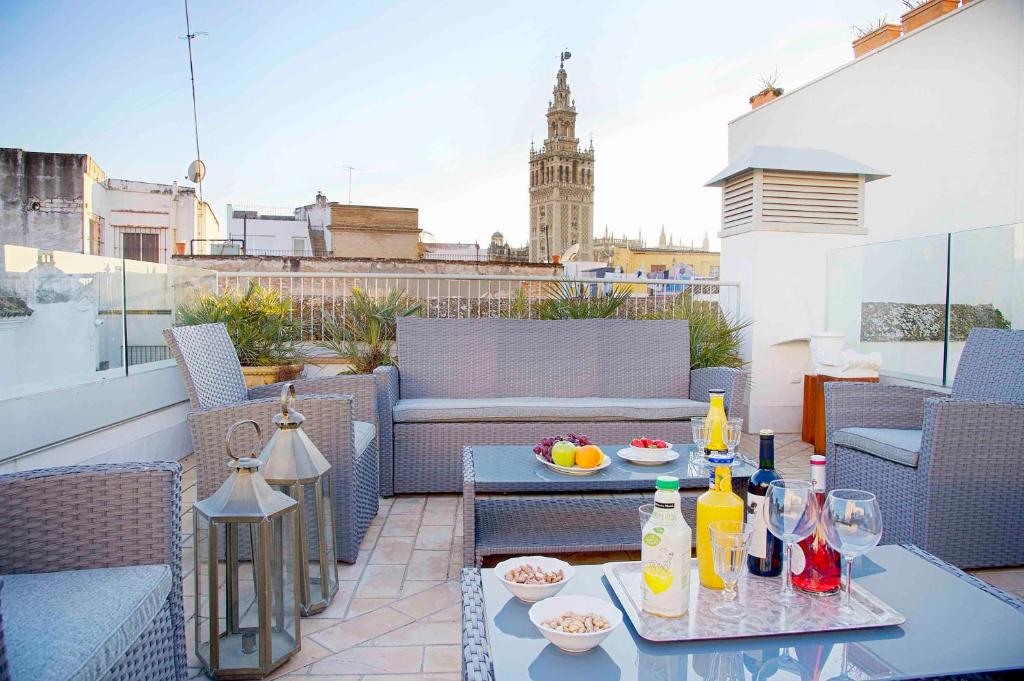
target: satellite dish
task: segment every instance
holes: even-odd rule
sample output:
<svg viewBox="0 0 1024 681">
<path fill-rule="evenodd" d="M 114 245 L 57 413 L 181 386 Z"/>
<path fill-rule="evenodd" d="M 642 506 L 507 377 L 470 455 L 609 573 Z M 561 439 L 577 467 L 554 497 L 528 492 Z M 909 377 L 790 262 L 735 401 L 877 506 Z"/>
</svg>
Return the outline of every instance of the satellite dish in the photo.
<svg viewBox="0 0 1024 681">
<path fill-rule="evenodd" d="M 201 183 L 205 177 L 206 171 L 205 165 L 201 160 L 197 159 L 190 164 L 188 169 L 187 176 L 190 181 L 194 183 Z"/>
<path fill-rule="evenodd" d="M 564 253 L 560 259 L 562 263 L 576 260 L 581 246 L 577 243 L 570 246 Z"/>
</svg>

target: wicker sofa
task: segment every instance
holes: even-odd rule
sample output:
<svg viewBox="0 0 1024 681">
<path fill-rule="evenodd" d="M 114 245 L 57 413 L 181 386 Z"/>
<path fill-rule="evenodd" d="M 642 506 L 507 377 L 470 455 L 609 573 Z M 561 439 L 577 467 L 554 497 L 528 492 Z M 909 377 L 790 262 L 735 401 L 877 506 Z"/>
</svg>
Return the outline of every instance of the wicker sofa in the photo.
<svg viewBox="0 0 1024 681">
<path fill-rule="evenodd" d="M 1024 510 L 1011 500 L 1024 488 L 1024 332 L 978 328 L 972 329 L 960 358 L 951 394 L 894 385 L 831 382 L 824 385 L 829 488 L 860 488 L 877 494 L 884 518 L 883 543 L 912 543 L 963 569 L 1024 564 L 1024 548 L 1018 538 L 1024 533 Z"/>
<path fill-rule="evenodd" d="M 398 366 L 380 367 L 375 371 L 380 429 L 382 494 L 460 491 L 462 482 L 461 449 L 468 444 L 533 444 L 541 438 L 576 431 L 602 443 L 622 443 L 644 434 L 678 442 L 691 442 L 689 418 L 706 414 L 708 389 L 725 389 L 727 411 L 738 414 L 744 397 L 745 373 L 725 367 L 690 370 L 689 325 L 685 320 L 646 321 L 610 319 L 559 320 L 398 318 L 397 335 Z"/>
<path fill-rule="evenodd" d="M 0 476 L 0 589 L 0 681 L 54 681 L 69 679 L 183 681 L 187 676 L 182 580 L 181 517 L 181 467 L 175 462 L 94 465 L 36 470 Z"/>
<path fill-rule="evenodd" d="M 359 545 L 379 507 L 377 437 L 377 412 L 374 378 L 368 374 L 304 379 L 293 382 L 298 394 L 298 409 L 306 418 L 303 428 L 332 465 L 335 542 L 338 560 L 355 563 Z M 271 418 L 280 412 L 281 383 L 247 389 L 233 345 L 222 323 L 168 328 L 164 333 L 172 354 L 177 361 L 191 402 L 192 411 L 188 416 L 197 462 L 197 490 L 200 499 L 213 494 L 228 476 L 224 440 L 227 429 L 237 421 L 251 419 L 260 423 L 266 441 L 275 429 Z"/>
</svg>

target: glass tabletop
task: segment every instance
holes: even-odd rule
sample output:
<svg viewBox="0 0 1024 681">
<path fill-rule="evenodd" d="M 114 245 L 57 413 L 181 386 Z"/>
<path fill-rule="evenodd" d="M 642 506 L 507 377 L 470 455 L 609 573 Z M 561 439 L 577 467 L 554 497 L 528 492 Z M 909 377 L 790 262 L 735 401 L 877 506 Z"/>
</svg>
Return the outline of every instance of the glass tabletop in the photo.
<svg viewBox="0 0 1024 681">
<path fill-rule="evenodd" d="M 855 571 L 856 581 L 907 617 L 905 625 L 843 632 L 681 643 L 655 643 L 639 638 L 628 619 L 598 648 L 580 655 L 565 654 L 547 642 L 527 619 L 528 606 L 514 599 L 489 569 L 481 571 L 487 631 L 496 681 L 588 679 L 592 681 L 676 681 L 699 679 L 770 680 L 899 679 L 1024 668 L 1024 611 L 977 586 L 974 582 L 901 546 L 881 546 L 860 560 Z M 561 594 L 588 594 L 618 603 L 599 566 L 577 566 L 576 575 Z"/>
<path fill-rule="evenodd" d="M 599 445 L 612 462 L 608 467 L 591 475 L 581 476 L 568 475 L 551 469 L 537 460 L 530 445 L 472 446 L 476 489 L 481 492 L 544 491 L 577 491 L 600 490 L 629 491 L 653 491 L 655 479 L 661 475 L 679 476 L 681 488 L 703 489 L 707 487 L 710 468 L 693 443 L 676 445 L 672 448 L 681 454 L 676 461 L 656 466 L 634 464 L 620 458 L 616 453 L 628 445 Z M 758 468 L 753 462 L 738 454 L 731 471 L 734 478 L 747 478 Z"/>
</svg>

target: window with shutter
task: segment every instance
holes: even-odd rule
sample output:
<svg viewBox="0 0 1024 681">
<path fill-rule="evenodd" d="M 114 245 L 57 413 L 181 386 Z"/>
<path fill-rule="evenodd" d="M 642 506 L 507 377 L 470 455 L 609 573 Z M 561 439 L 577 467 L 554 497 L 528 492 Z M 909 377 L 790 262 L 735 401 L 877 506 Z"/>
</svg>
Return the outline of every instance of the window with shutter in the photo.
<svg viewBox="0 0 1024 681">
<path fill-rule="evenodd" d="M 133 233 L 123 233 L 122 240 L 123 247 L 122 254 L 125 259 L 159 263 L 159 235 L 155 234 Z"/>
</svg>

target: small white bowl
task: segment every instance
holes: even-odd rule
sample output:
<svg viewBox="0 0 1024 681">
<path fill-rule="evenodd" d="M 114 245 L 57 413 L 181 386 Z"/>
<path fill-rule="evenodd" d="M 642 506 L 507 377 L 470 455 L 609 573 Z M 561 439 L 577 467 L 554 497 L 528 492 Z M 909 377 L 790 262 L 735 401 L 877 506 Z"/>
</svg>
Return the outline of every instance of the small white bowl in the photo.
<svg viewBox="0 0 1024 681">
<path fill-rule="evenodd" d="M 573 578 L 575 572 L 573 566 L 556 558 L 540 556 L 522 556 L 505 560 L 495 565 L 495 574 L 505 587 L 518 599 L 527 603 L 534 603 L 555 595 Z M 561 581 L 549 584 L 522 584 L 505 580 L 505 574 L 510 570 L 526 564 L 541 568 L 546 572 L 562 569 L 564 577 Z"/>
<path fill-rule="evenodd" d="M 639 457 L 649 456 L 657 456 L 661 453 L 672 451 L 673 447 L 672 443 L 666 442 L 666 448 L 650 448 L 636 447 L 629 445 L 628 449 L 630 450 Z"/>
<path fill-rule="evenodd" d="M 622 622 L 622 612 L 609 601 L 595 597 L 579 595 L 572 595 L 549 598 L 532 605 L 528 613 L 531 621 L 548 641 L 563 651 L 570 653 L 583 653 L 600 645 Z M 555 630 L 544 626 L 542 622 L 550 620 L 569 612 L 584 614 L 597 613 L 607 620 L 610 626 L 602 631 L 590 633 L 568 633 Z"/>
</svg>

